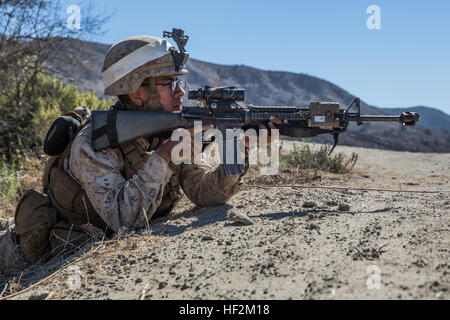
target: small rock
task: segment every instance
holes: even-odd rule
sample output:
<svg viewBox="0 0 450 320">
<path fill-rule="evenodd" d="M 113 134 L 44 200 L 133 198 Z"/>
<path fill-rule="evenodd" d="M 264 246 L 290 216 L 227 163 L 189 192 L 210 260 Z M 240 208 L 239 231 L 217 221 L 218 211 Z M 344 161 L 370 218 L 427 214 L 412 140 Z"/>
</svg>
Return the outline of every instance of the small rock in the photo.
<svg viewBox="0 0 450 320">
<path fill-rule="evenodd" d="M 348 211 L 350 210 L 350 206 L 347 204 L 340 204 L 338 208 L 339 211 Z"/>
<path fill-rule="evenodd" d="M 136 284 L 141 283 L 143 281 L 142 278 L 137 278 L 135 281 Z"/>
<path fill-rule="evenodd" d="M 208 236 L 204 236 L 200 239 L 203 241 L 210 241 L 214 239 L 212 237 L 207 235 Z"/>
<path fill-rule="evenodd" d="M 40 292 L 34 293 L 29 296 L 28 300 L 44 300 L 49 294 L 49 292 L 45 291 L 44 292 Z"/>
<path fill-rule="evenodd" d="M 180 289 L 183 290 L 187 289 L 190 287 L 185 284 L 187 283 L 184 283 L 181 287 Z"/>
<path fill-rule="evenodd" d="M 303 203 L 303 207 L 308 208 L 312 208 L 317 206 L 317 204 L 313 201 L 306 201 Z"/>
<path fill-rule="evenodd" d="M 305 227 L 310 230 L 319 230 L 320 228 L 317 224 L 311 223 Z"/>
<path fill-rule="evenodd" d="M 242 213 L 233 211 L 229 211 L 227 214 L 227 220 L 233 222 L 240 223 L 246 225 L 252 225 L 253 223 L 253 221 L 246 215 Z"/>
<path fill-rule="evenodd" d="M 428 261 L 425 259 L 420 259 L 416 261 L 411 264 L 418 266 L 416 267 L 422 268 L 426 266 L 427 264 L 428 266 Z"/>
<path fill-rule="evenodd" d="M 335 201 L 327 201 L 326 204 L 328 206 L 338 206 L 338 203 Z"/>
</svg>

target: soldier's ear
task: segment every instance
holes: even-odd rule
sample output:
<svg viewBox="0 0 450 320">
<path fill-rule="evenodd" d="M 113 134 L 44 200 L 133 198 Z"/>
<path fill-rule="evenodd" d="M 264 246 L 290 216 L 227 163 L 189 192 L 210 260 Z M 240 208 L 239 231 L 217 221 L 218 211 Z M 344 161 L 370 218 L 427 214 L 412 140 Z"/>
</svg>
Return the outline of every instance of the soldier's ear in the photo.
<svg viewBox="0 0 450 320">
<path fill-rule="evenodd" d="M 138 89 L 138 90 L 132 93 L 128 94 L 128 96 L 132 103 L 139 106 L 143 104 L 144 102 L 143 98 L 143 94 L 141 88 Z"/>
</svg>

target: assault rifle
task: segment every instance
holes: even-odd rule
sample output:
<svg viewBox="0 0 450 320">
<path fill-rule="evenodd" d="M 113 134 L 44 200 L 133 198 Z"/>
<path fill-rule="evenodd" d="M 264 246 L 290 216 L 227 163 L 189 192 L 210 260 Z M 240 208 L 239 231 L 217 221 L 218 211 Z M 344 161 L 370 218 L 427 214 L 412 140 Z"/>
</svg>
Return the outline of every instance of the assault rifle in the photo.
<svg viewBox="0 0 450 320">
<path fill-rule="evenodd" d="M 225 138 L 227 130 L 255 128 L 260 124 L 267 124 L 271 117 L 275 117 L 281 120 L 288 120 L 288 124 L 277 125 L 281 135 L 297 138 L 316 136 L 322 134 L 331 134 L 334 138 L 334 145 L 330 153 L 338 143 L 339 134 L 345 132 L 350 122 L 356 122 L 358 126 L 368 121 L 399 122 L 405 126 L 414 126 L 419 119 L 419 114 L 412 112 L 404 112 L 400 115 L 360 115 L 360 99 L 356 97 L 347 109 L 342 109 L 338 103 L 332 102 L 311 102 L 308 108 L 304 108 L 293 106 L 256 106 L 249 104 L 241 104 L 244 100 L 244 90 L 236 87 L 221 87 L 215 88 L 204 86 L 206 87 L 188 91 L 188 99 L 197 101 L 196 107 L 184 107 L 181 112 L 143 111 L 121 111 L 117 110 L 101 111 L 92 111 L 91 121 L 92 129 L 92 144 L 95 151 L 117 147 L 121 144 L 143 137 L 153 136 L 180 128 L 189 128 L 194 126 L 194 121 L 202 121 L 202 125 L 213 124 L 215 128 L 220 130 Z M 224 169 L 227 176 L 233 175 L 243 172 L 245 166 L 235 157 L 233 164 L 224 162 Z M 238 139 L 234 137 L 234 150 L 238 150 Z M 223 154 L 226 154 L 226 143 L 223 143 Z M 352 106 L 356 106 L 356 111 L 350 111 Z"/>
</svg>

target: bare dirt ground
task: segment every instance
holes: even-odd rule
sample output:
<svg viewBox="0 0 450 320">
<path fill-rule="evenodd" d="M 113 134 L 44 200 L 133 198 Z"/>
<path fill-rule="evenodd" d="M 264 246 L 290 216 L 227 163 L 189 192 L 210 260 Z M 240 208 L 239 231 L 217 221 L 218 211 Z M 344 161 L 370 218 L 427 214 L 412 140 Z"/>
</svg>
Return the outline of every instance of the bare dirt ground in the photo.
<svg viewBox="0 0 450 320">
<path fill-rule="evenodd" d="M 40 276 L 36 279 L 23 273 L 21 290 L 34 283 L 32 289 L 11 298 L 18 299 L 277 299 L 449 299 L 450 273 L 450 193 L 413 193 L 320 189 L 300 189 L 277 187 L 266 189 L 245 186 L 227 205 L 210 208 L 196 208 L 185 200 L 171 217 L 153 223 L 148 231 L 136 236 L 124 236 L 122 240 L 93 244 L 87 253 L 73 256 L 60 265 L 41 265 L 39 270 L 28 271 Z M 353 173 L 342 175 L 319 172 L 320 177 L 306 185 L 413 190 L 450 190 L 450 154 L 396 152 L 362 148 L 338 146 L 336 151 L 345 153 L 358 152 L 359 158 Z M 227 221 L 227 214 L 233 211 L 247 214 L 253 221 L 254 225 L 241 225 Z M 296 183 L 296 170 L 287 170 L 279 186 Z M 292 142 L 283 141 L 285 150 L 292 148 Z M 247 177 L 244 183 L 253 183 L 251 177 Z"/>
</svg>

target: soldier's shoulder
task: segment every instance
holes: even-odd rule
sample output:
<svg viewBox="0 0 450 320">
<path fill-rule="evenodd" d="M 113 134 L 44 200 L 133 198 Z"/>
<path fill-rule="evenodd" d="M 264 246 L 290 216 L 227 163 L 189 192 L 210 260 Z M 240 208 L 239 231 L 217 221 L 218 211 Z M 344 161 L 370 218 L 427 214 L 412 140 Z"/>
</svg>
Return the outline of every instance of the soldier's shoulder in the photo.
<svg viewBox="0 0 450 320">
<path fill-rule="evenodd" d="M 74 139 L 71 150 L 71 157 L 78 158 L 87 157 L 93 159 L 100 159 L 111 158 L 115 160 L 120 160 L 120 154 L 118 150 L 109 148 L 104 150 L 99 151 L 95 151 L 92 145 L 91 134 L 91 123 L 88 123 L 77 135 Z"/>
<path fill-rule="evenodd" d="M 80 131 L 76 136 L 73 141 L 71 153 L 72 153 L 77 150 L 82 149 L 86 149 L 94 151 L 92 145 L 90 137 L 91 137 L 91 123 L 87 123 Z"/>
</svg>

